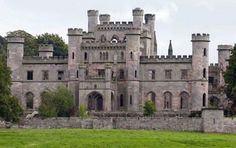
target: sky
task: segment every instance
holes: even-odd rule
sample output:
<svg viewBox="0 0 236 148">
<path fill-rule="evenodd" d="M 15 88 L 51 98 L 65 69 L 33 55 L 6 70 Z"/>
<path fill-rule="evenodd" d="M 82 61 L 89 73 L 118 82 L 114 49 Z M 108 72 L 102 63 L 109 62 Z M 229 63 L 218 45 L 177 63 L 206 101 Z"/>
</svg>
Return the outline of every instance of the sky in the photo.
<svg viewBox="0 0 236 148">
<path fill-rule="evenodd" d="M 191 42 L 190 43 L 192 33 L 209 33 L 211 42 L 210 43 L 209 57 L 210 63 L 216 63 L 218 60 L 217 49 L 217 45 L 222 44 L 229 44 L 233 45 L 236 41 L 236 0 L 117 0 L 119 1 L 111 0 L 34 0 L 0 0 L 0 35 L 5 36 L 7 32 L 17 30 L 19 29 L 24 30 L 33 35 L 38 35 L 46 32 L 59 34 L 67 43 L 67 28 L 83 28 L 86 32 L 87 28 L 87 10 L 92 9 L 99 10 L 99 14 L 106 14 L 107 13 L 111 15 L 111 21 L 132 21 L 132 9 L 139 7 L 143 9 L 145 13 L 152 13 L 156 15 L 156 21 L 155 26 L 157 38 L 158 50 L 158 55 L 166 55 L 170 39 L 172 42 L 174 55 L 191 55 L 192 51 Z"/>
</svg>

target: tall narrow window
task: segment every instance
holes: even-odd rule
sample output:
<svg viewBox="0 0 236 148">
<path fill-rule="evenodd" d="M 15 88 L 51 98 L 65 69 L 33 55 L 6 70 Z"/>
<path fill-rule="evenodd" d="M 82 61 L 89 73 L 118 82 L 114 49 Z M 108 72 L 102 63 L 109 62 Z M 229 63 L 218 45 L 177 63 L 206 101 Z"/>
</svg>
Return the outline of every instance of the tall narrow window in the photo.
<svg viewBox="0 0 236 148">
<path fill-rule="evenodd" d="M 119 73 L 120 75 L 120 79 L 124 79 L 124 70 L 120 69 Z"/>
<path fill-rule="evenodd" d="M 203 71 L 203 78 L 206 78 L 206 68 L 204 68 Z"/>
<path fill-rule="evenodd" d="M 76 76 L 78 79 L 79 77 L 79 71 L 77 69 Z"/>
<path fill-rule="evenodd" d="M 27 71 L 27 80 L 33 80 L 33 71 Z"/>
<path fill-rule="evenodd" d="M 137 78 L 137 70 L 135 70 L 135 78 Z"/>
<path fill-rule="evenodd" d="M 74 52 L 72 52 L 72 59 L 74 59 Z"/>
<path fill-rule="evenodd" d="M 130 52 L 130 59 L 133 59 L 133 52 Z"/>
<path fill-rule="evenodd" d="M 181 72 L 181 79 L 187 79 L 188 77 L 188 70 L 186 69 L 182 69 Z"/>
<path fill-rule="evenodd" d="M 88 56 L 86 51 L 84 54 L 84 60 L 87 61 L 88 60 Z"/>
<path fill-rule="evenodd" d="M 149 70 L 148 73 L 149 80 L 154 80 L 155 78 L 155 70 Z"/>
<path fill-rule="evenodd" d="M 121 58 L 123 61 L 124 57 L 124 52 L 121 52 Z"/>
<path fill-rule="evenodd" d="M 106 60 L 108 60 L 108 52 L 106 52 Z"/>
<path fill-rule="evenodd" d="M 170 73 L 173 71 L 169 70 L 165 70 L 165 79 L 171 79 L 172 78 L 172 74 Z"/>
<path fill-rule="evenodd" d="M 100 60 L 102 60 L 102 52 L 100 52 Z"/>
<path fill-rule="evenodd" d="M 205 47 L 203 50 L 203 55 L 206 56 L 207 56 L 207 52 Z"/>
<path fill-rule="evenodd" d="M 120 97 L 120 107 L 123 107 L 124 105 L 124 99 L 123 101 L 124 97 L 123 99 L 123 94 L 121 94 Z"/>
<path fill-rule="evenodd" d="M 204 92 L 202 100 L 202 106 L 205 107 L 206 105 L 206 94 Z"/>
<path fill-rule="evenodd" d="M 133 103 L 132 95 L 130 95 L 130 105 L 134 104 Z"/>
</svg>

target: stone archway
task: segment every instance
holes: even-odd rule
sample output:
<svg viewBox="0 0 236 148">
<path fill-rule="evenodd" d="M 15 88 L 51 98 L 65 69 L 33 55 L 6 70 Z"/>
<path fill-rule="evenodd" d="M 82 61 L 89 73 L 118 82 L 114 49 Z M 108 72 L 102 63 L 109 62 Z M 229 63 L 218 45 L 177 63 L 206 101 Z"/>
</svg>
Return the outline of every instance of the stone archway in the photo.
<svg viewBox="0 0 236 148">
<path fill-rule="evenodd" d="M 151 91 L 152 92 L 147 93 L 147 99 L 150 100 L 155 104 L 156 104 L 156 94 L 155 93 Z"/>
<path fill-rule="evenodd" d="M 181 92 L 180 95 L 180 109 L 188 109 L 189 99 L 190 97 L 188 93 L 186 92 Z"/>
<path fill-rule="evenodd" d="M 91 92 L 88 96 L 87 98 L 88 106 L 87 105 L 88 110 L 101 111 L 103 110 L 103 97 L 100 93 L 96 92 Z"/>
</svg>

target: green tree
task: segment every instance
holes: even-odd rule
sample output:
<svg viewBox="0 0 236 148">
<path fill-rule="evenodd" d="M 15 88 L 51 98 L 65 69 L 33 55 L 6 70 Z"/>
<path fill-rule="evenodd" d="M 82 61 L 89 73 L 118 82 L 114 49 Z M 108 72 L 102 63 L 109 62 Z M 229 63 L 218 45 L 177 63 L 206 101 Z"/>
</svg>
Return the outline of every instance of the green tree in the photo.
<svg viewBox="0 0 236 148">
<path fill-rule="evenodd" d="M 7 43 L 6 39 L 4 37 L 0 36 L 0 54 L 2 54 L 6 55 L 6 51 Z"/>
<path fill-rule="evenodd" d="M 44 33 L 44 34 L 37 36 L 37 43 L 40 44 L 53 44 L 54 50 L 54 56 L 66 56 L 68 52 L 68 47 L 67 45 L 62 38 L 63 37 L 58 36 L 60 35 L 54 34 Z"/>
<path fill-rule="evenodd" d="M 70 116 L 70 109 L 73 108 L 74 104 L 74 98 L 72 94 L 67 88 L 63 86 L 59 86 L 56 90 L 48 90 L 44 91 L 41 95 L 42 100 L 41 104 L 39 108 L 39 114 L 43 117 L 66 117 Z"/>
<path fill-rule="evenodd" d="M 18 35 L 22 37 L 24 37 L 25 41 L 24 48 L 24 55 L 27 56 L 34 56 L 38 55 L 38 47 L 36 37 L 30 34 L 23 30 L 17 30 L 15 31 L 6 33 L 9 35 Z"/>
<path fill-rule="evenodd" d="M 10 68 L 8 68 L 6 63 L 5 60 L 5 56 L 4 58 L 1 54 L 0 57 L 0 117 L 8 121 L 14 121 L 14 122 L 19 120 L 19 118 L 23 111 L 20 105 L 19 104 L 18 99 L 12 96 L 11 95 L 10 86 L 11 88 L 11 73 Z"/>
<path fill-rule="evenodd" d="M 229 60 L 229 66 L 227 68 L 226 72 L 224 73 L 224 77 L 226 84 L 226 93 L 229 98 L 233 101 L 235 102 L 236 100 L 236 45 L 235 45 L 232 51 L 232 53 Z"/>
<path fill-rule="evenodd" d="M 156 108 L 154 103 L 152 102 L 154 101 L 148 100 L 146 102 L 145 100 L 144 109 L 144 116 L 151 116 L 156 112 Z"/>
</svg>

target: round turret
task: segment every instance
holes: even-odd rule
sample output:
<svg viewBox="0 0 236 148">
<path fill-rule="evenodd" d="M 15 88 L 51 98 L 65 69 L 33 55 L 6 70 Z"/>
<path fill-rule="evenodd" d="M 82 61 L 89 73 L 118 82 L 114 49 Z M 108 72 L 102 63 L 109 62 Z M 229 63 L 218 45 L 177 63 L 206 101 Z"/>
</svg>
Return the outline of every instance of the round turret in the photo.
<svg viewBox="0 0 236 148">
<path fill-rule="evenodd" d="M 144 11 L 143 10 L 139 8 L 135 8 L 134 10 L 133 8 L 133 26 L 136 28 L 142 28 L 143 26 L 143 19 Z"/>
<path fill-rule="evenodd" d="M 89 10 L 87 11 L 88 19 L 88 32 L 94 32 L 98 23 L 98 14 L 99 14 L 98 10 Z"/>
<path fill-rule="evenodd" d="M 145 23 L 148 24 L 153 21 L 155 21 L 155 14 L 145 14 Z"/>
</svg>

